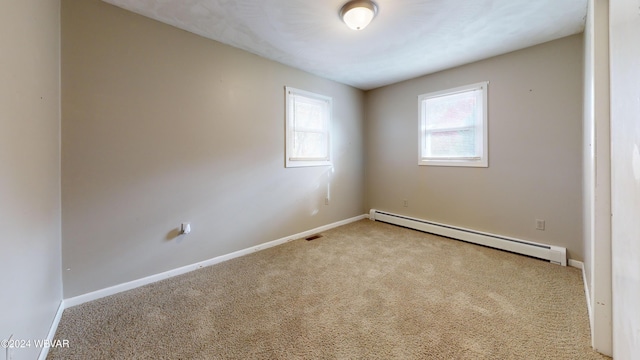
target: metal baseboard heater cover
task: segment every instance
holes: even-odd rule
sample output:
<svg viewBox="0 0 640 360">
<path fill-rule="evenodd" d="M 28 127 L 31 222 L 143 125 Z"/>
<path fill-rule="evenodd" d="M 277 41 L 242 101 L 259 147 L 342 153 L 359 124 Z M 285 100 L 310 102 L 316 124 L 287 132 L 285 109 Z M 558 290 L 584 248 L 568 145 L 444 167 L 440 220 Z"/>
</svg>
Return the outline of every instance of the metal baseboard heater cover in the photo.
<svg viewBox="0 0 640 360">
<path fill-rule="evenodd" d="M 373 209 L 371 209 L 369 218 L 371 220 L 384 222 L 438 235 L 494 248 L 529 256 L 550 261 L 552 263 L 564 266 L 567 266 L 566 248 L 551 245 L 543 244 L 512 238 L 477 231 L 428 221 Z"/>
</svg>

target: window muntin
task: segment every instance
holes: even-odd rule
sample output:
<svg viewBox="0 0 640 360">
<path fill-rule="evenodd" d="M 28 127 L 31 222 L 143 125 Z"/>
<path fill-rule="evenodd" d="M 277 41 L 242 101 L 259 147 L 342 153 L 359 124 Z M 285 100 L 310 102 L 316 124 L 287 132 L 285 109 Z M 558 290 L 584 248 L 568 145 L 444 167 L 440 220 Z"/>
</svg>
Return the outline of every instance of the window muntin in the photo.
<svg viewBox="0 0 640 360">
<path fill-rule="evenodd" d="M 329 97 L 289 87 L 286 88 L 286 167 L 317 166 L 331 165 L 330 129 L 332 106 L 332 99 Z"/>
<path fill-rule="evenodd" d="M 488 81 L 447 90 L 425 94 L 419 96 L 420 129 L 419 136 L 419 165 L 457 166 L 488 167 L 487 136 L 487 89 Z"/>
</svg>

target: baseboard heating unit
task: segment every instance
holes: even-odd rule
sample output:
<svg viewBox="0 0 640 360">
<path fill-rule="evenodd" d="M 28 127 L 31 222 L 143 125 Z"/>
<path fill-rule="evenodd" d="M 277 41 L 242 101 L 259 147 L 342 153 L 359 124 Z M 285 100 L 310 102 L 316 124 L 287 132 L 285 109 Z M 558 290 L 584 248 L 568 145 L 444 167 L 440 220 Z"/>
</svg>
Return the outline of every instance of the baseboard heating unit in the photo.
<svg viewBox="0 0 640 360">
<path fill-rule="evenodd" d="M 559 265 L 567 266 L 566 248 L 522 240 L 453 226 L 441 224 L 424 220 L 386 212 L 371 208 L 369 216 L 371 220 L 384 222 L 438 235 L 511 252 L 546 260 Z"/>
</svg>

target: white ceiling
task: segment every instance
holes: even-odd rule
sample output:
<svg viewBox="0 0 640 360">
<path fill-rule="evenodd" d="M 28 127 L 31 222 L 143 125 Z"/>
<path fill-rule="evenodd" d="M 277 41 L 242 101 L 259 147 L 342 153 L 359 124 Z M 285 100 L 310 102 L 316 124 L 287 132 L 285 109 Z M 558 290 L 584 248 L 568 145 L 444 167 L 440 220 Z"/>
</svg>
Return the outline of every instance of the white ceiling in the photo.
<svg viewBox="0 0 640 360">
<path fill-rule="evenodd" d="M 102 0 L 117 6 L 200 35 L 320 76 L 367 90 L 520 49 L 581 32 L 583 32 L 588 0 L 374 0 L 379 8 L 378 15 L 366 29 L 359 31 L 350 30 L 337 15 L 345 0 Z"/>
</svg>

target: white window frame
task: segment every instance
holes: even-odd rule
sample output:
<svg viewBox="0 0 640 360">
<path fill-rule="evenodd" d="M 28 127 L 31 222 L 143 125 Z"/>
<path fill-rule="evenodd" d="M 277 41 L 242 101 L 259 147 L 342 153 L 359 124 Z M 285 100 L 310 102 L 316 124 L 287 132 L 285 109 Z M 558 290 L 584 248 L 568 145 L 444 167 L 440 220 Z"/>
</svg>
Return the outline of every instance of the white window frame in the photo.
<svg viewBox="0 0 640 360">
<path fill-rule="evenodd" d="M 477 83 L 440 91 L 423 94 L 418 97 L 419 129 L 419 134 L 418 165 L 437 166 L 481 167 L 488 167 L 488 95 L 488 81 Z M 476 146 L 479 156 L 475 157 L 430 157 L 426 156 L 427 142 L 427 134 L 432 131 L 427 129 L 426 108 L 426 100 L 439 97 L 443 97 L 476 90 L 482 90 L 482 101 L 478 105 L 482 106 L 481 112 L 482 118 L 474 125 L 476 128 Z M 467 128 L 469 126 L 446 129 L 438 129 L 435 131 L 451 130 Z"/>
<path fill-rule="evenodd" d="M 332 166 L 331 135 L 332 103 L 332 98 L 330 97 L 303 90 L 298 89 L 291 87 L 285 87 L 286 101 L 286 135 L 285 166 L 288 167 L 328 166 Z M 322 133 L 325 134 L 327 150 L 327 157 L 317 158 L 298 158 L 293 156 L 294 152 L 294 143 L 295 139 L 294 132 L 302 130 L 296 128 L 294 112 L 294 108 L 296 97 L 302 97 L 313 101 L 322 103 L 324 107 L 324 112 L 323 116 L 325 125 L 324 129 Z"/>
</svg>

